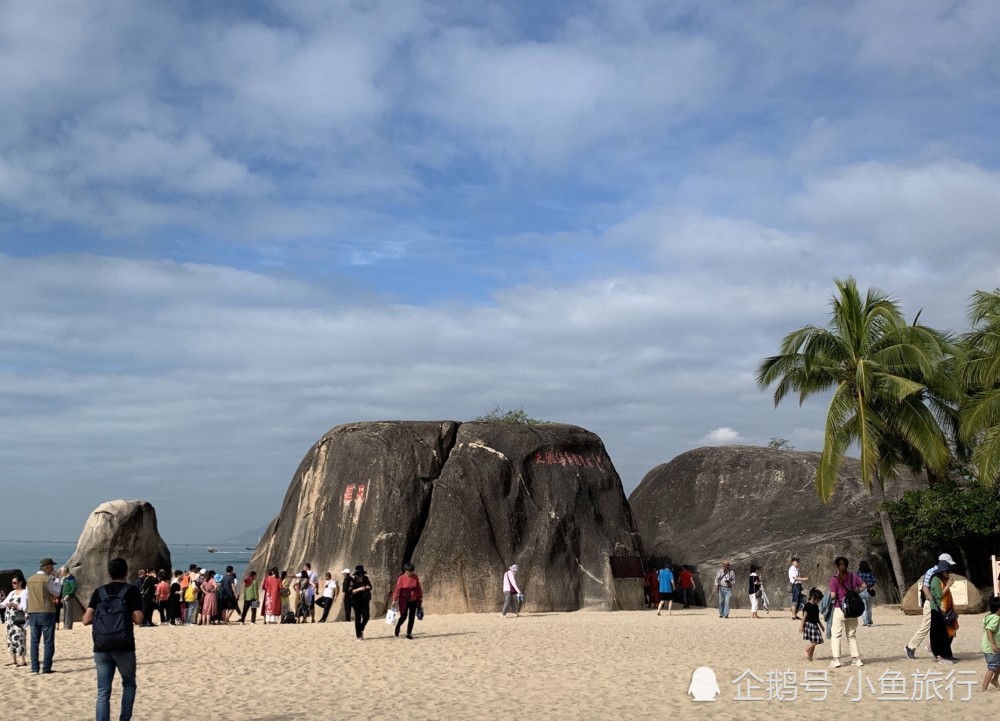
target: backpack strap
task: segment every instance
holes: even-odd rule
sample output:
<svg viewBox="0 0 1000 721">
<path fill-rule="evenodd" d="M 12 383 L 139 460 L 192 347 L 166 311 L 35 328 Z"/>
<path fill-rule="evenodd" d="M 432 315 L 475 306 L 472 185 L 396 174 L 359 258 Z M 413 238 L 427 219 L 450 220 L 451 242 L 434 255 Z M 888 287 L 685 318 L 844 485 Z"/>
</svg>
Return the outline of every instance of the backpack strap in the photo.
<svg viewBox="0 0 1000 721">
<path fill-rule="evenodd" d="M 129 589 L 129 585 L 125 584 L 116 595 L 123 600 L 124 600 Z"/>
<path fill-rule="evenodd" d="M 106 586 L 99 586 L 98 591 L 99 597 L 101 601 L 105 600 L 108 596 Z"/>
</svg>

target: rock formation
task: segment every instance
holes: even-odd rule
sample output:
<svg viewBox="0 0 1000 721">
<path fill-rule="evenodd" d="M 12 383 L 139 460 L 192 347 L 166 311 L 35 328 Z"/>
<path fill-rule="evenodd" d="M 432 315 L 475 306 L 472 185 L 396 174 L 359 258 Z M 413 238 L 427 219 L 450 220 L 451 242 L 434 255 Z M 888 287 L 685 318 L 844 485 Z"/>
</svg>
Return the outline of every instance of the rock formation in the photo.
<svg viewBox="0 0 1000 721">
<path fill-rule="evenodd" d="M 343 425 L 330 430 L 308 451 L 291 482 L 280 511 L 263 535 L 249 566 L 260 572 L 271 566 L 295 571 L 308 561 L 320 572 L 364 564 L 375 587 L 373 613 L 383 612 L 402 564 L 412 559 L 425 589 L 425 607 L 432 613 L 480 612 L 498 610 L 503 572 L 512 563 L 520 564 L 519 581 L 532 611 L 620 607 L 608 559 L 610 555 L 639 556 L 641 547 L 619 478 L 599 438 L 581 428 L 555 424 L 524 425 L 444 422 L 372 422 Z"/>
<path fill-rule="evenodd" d="M 984 612 L 988 605 L 990 594 L 984 594 L 965 577 L 952 572 L 951 577 L 955 580 L 956 591 L 960 583 L 964 582 L 966 591 L 966 603 L 960 603 L 960 598 L 955 598 L 955 611 L 960 614 L 980 614 Z M 922 576 L 908 589 L 901 604 L 902 611 L 908 615 L 920 615 L 924 612 L 919 601 L 919 591 L 922 580 Z"/>
<path fill-rule="evenodd" d="M 862 484 L 859 461 L 845 458 L 837 488 L 831 503 L 821 504 L 816 495 L 814 478 L 820 454 L 812 452 L 778 451 L 759 447 L 728 446 L 695 449 L 651 470 L 628 499 L 647 555 L 697 567 L 696 581 L 706 597 L 712 594 L 715 574 L 723 560 L 729 560 L 737 578 L 732 601 L 736 607 L 748 607 L 747 584 L 750 563 L 762 566 L 761 575 L 773 608 L 789 605 L 787 571 L 791 555 L 801 556 L 801 574 L 811 579 L 803 584 L 805 592 L 813 585 L 824 587 L 834 571 L 833 558 L 842 555 L 849 559 L 852 572 L 862 558 L 868 560 L 876 574 L 878 603 L 899 603 L 885 547 L 871 540 L 871 529 L 879 524 L 874 495 Z M 920 483 L 909 475 L 886 490 L 890 496 Z M 918 572 L 910 568 L 911 578 Z"/>
<path fill-rule="evenodd" d="M 95 588 L 109 581 L 107 566 L 109 560 L 119 556 L 126 559 L 132 576 L 141 568 L 172 569 L 169 549 L 158 532 L 155 508 L 148 502 L 136 500 L 116 500 L 103 503 L 92 512 L 86 522 L 73 555 L 66 564 L 77 579 L 78 587 L 78 600 L 85 606 Z"/>
</svg>

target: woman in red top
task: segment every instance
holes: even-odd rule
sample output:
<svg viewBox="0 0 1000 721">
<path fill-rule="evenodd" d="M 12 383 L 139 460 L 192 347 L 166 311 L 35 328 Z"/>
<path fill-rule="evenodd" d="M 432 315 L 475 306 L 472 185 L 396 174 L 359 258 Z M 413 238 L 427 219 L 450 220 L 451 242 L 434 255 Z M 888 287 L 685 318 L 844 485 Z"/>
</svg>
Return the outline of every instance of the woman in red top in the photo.
<svg viewBox="0 0 1000 721">
<path fill-rule="evenodd" d="M 170 596 L 170 585 L 165 571 L 161 570 L 158 574 L 158 581 L 155 587 L 155 594 L 156 606 L 159 613 L 161 623 L 167 623 L 169 619 L 168 610 L 168 604 Z"/>
<path fill-rule="evenodd" d="M 403 621 L 407 619 L 407 628 L 406 639 L 412 639 L 412 632 L 416 615 L 418 609 L 422 608 L 422 590 L 418 576 L 414 573 L 414 566 L 411 562 L 403 565 L 404 573 L 398 577 L 392 598 L 392 606 L 398 608 L 399 616 L 395 629 L 395 634 L 398 638 Z"/>
<path fill-rule="evenodd" d="M 282 600 L 281 591 L 282 585 L 277 567 L 272 567 L 268 572 L 267 576 L 261 585 L 261 590 L 263 597 L 263 611 L 265 624 L 276 624 L 280 622 L 282 607 Z"/>
</svg>

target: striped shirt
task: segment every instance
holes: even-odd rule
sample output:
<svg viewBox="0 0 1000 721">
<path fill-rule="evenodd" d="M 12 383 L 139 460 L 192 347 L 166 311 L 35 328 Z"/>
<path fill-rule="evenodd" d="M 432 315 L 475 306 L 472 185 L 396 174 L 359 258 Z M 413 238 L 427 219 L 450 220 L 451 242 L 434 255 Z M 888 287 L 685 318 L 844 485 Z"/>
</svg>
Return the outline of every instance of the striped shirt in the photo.
<svg viewBox="0 0 1000 721">
<path fill-rule="evenodd" d="M 735 580 L 735 575 L 732 570 L 720 569 L 715 578 L 715 586 L 720 587 L 731 588 Z"/>
</svg>

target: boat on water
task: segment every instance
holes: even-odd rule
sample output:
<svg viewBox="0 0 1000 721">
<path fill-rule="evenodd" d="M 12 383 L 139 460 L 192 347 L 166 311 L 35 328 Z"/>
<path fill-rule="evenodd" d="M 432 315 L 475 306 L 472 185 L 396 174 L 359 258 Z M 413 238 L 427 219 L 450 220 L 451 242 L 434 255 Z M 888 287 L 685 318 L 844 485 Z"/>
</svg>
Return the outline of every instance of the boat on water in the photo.
<svg viewBox="0 0 1000 721">
<path fill-rule="evenodd" d="M 213 547 L 209 547 L 206 549 L 208 553 L 214 553 L 218 550 L 217 549 Z"/>
<path fill-rule="evenodd" d="M 245 547 L 245 550 L 250 551 L 254 551 L 256 547 Z"/>
</svg>

